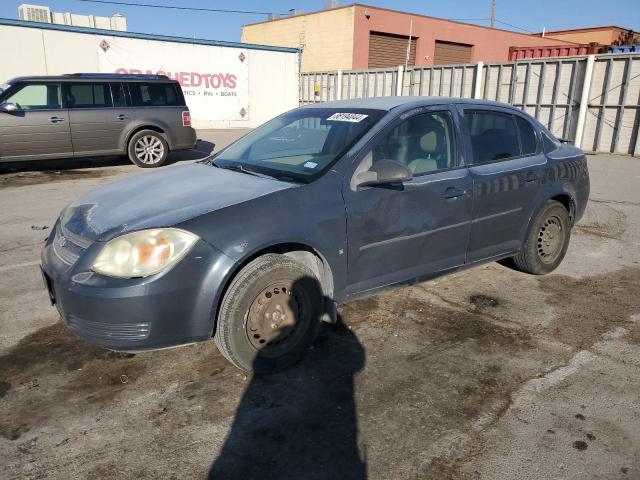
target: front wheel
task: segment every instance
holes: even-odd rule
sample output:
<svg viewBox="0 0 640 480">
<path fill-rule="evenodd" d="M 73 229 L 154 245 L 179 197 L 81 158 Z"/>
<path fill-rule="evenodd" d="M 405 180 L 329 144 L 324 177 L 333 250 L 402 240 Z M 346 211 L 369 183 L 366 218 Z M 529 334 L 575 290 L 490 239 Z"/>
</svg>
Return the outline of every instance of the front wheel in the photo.
<svg viewBox="0 0 640 480">
<path fill-rule="evenodd" d="M 169 152 L 168 144 L 161 134 L 152 130 L 143 130 L 133 135 L 128 144 L 128 157 L 133 163 L 142 168 L 153 168 L 161 166 L 165 163 Z"/>
<path fill-rule="evenodd" d="M 309 348 L 315 339 L 319 330 L 323 297 L 319 282 L 309 268 L 284 255 L 268 254 L 257 258 L 242 269 L 232 281 L 221 303 L 214 340 L 221 354 L 239 369 L 249 372 L 266 373 L 283 369 L 297 362 Z"/>
<path fill-rule="evenodd" d="M 534 220 L 527 238 L 520 253 L 513 257 L 513 262 L 518 270 L 528 273 L 539 275 L 549 273 L 557 268 L 563 260 L 569 245 L 571 230 L 569 213 L 563 204 L 550 199 L 544 206 Z"/>
</svg>

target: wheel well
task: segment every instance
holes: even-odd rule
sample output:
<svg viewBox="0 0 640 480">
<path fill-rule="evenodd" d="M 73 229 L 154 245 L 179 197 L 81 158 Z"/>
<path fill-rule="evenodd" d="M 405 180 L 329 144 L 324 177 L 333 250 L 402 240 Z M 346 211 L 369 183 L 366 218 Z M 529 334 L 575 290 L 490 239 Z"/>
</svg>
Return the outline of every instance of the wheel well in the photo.
<svg viewBox="0 0 640 480">
<path fill-rule="evenodd" d="M 567 194 L 558 194 L 550 199 L 557 201 L 563 205 L 568 211 L 571 223 L 573 223 L 574 215 L 575 211 L 575 207 L 572 197 Z"/>
<path fill-rule="evenodd" d="M 217 301 L 215 315 L 213 319 L 214 325 L 214 333 L 221 303 L 229 286 L 238 273 L 249 263 L 259 257 L 266 254 L 273 253 L 286 255 L 307 266 L 313 271 L 320 282 L 322 289 L 324 295 L 329 298 L 333 298 L 334 289 L 333 274 L 329 264 L 323 256 L 313 248 L 303 244 L 295 243 L 284 243 L 271 246 L 252 254 L 235 267 L 232 273 L 228 278 Z"/>
<path fill-rule="evenodd" d="M 125 146 L 128 150 L 129 146 L 129 143 L 132 137 L 137 133 L 143 130 L 151 130 L 162 134 L 166 141 L 167 139 L 165 133 L 166 133 L 164 130 L 159 127 L 150 125 L 145 125 L 143 126 L 137 127 L 131 132 L 129 134 L 126 141 L 126 146 Z"/>
</svg>

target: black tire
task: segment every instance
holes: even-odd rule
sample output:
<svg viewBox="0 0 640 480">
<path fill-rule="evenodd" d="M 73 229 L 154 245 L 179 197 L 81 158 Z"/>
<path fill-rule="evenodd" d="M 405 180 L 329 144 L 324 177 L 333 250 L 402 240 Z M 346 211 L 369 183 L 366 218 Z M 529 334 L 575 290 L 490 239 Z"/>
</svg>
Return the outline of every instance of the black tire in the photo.
<svg viewBox="0 0 640 480">
<path fill-rule="evenodd" d="M 127 151 L 129 160 L 139 167 L 144 168 L 156 168 L 162 166 L 166 161 L 169 151 L 168 143 L 160 133 L 152 130 L 141 130 L 133 135 L 129 141 Z"/>
<path fill-rule="evenodd" d="M 569 246 L 571 231 L 571 225 L 569 213 L 562 203 L 550 199 L 543 207 L 533 221 L 526 240 L 520 253 L 513 257 L 513 263 L 518 270 L 528 273 L 538 275 L 550 273 L 558 267 L 563 259 Z"/>
<path fill-rule="evenodd" d="M 296 363 L 306 352 L 315 340 L 319 330 L 323 298 L 320 285 L 311 269 L 284 255 L 268 254 L 257 258 L 243 268 L 232 281 L 221 302 L 214 341 L 223 356 L 238 368 L 246 372 L 267 373 L 281 370 Z"/>
</svg>

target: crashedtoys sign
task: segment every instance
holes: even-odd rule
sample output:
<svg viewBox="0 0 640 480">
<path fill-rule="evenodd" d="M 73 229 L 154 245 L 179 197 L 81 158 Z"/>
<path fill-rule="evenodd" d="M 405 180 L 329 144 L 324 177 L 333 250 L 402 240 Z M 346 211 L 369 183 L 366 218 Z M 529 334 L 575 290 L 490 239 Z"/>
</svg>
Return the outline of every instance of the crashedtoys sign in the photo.
<svg viewBox="0 0 640 480">
<path fill-rule="evenodd" d="M 180 43 L 163 43 L 160 49 L 157 43 L 123 38 L 111 38 L 100 43 L 98 50 L 100 72 L 109 73 L 161 74 L 176 80 L 180 83 L 193 118 L 196 123 L 199 119 L 216 120 L 249 120 L 249 57 L 248 52 L 240 48 L 208 46 Z"/>
</svg>

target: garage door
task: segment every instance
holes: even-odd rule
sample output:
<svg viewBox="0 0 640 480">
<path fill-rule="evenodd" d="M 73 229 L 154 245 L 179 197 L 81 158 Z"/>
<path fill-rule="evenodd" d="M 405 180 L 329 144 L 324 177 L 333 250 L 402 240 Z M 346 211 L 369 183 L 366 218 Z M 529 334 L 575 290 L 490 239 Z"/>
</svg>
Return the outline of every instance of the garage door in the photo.
<svg viewBox="0 0 640 480">
<path fill-rule="evenodd" d="M 405 64 L 406 55 L 409 36 L 394 35 L 374 32 L 371 32 L 369 39 L 369 59 L 368 64 L 369 68 L 394 67 Z M 411 42 L 408 65 L 415 65 L 416 43 L 416 39 L 412 37 Z"/>
<path fill-rule="evenodd" d="M 435 45 L 434 64 L 460 64 L 471 63 L 472 45 L 450 42 L 436 40 Z"/>
</svg>

